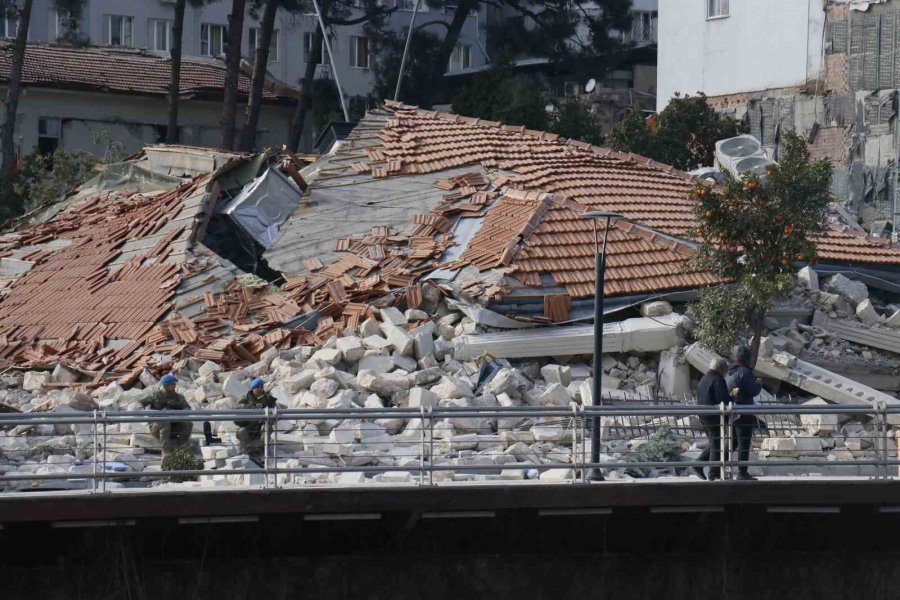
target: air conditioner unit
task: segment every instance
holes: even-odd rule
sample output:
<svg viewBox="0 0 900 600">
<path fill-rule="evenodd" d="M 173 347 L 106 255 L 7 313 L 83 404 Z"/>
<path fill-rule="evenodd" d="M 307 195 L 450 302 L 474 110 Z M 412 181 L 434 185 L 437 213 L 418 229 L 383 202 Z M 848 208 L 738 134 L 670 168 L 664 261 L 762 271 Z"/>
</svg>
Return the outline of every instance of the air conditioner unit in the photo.
<svg viewBox="0 0 900 600">
<path fill-rule="evenodd" d="M 767 166 L 774 163 L 766 154 L 765 150 L 755 137 L 748 135 L 743 135 L 717 142 L 715 155 L 717 164 L 721 170 L 726 170 L 736 176 L 752 173 L 764 176 Z"/>
</svg>

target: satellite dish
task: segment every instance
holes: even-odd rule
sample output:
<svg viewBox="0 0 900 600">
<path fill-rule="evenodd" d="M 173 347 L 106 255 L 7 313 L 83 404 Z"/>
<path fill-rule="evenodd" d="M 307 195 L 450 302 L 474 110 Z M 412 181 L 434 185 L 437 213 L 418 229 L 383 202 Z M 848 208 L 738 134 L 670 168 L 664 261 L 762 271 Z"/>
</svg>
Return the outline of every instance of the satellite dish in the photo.
<svg viewBox="0 0 900 600">
<path fill-rule="evenodd" d="M 596 80 L 592 77 L 587 83 L 585 86 L 585 92 L 587 93 L 591 93 L 596 87 Z"/>
</svg>

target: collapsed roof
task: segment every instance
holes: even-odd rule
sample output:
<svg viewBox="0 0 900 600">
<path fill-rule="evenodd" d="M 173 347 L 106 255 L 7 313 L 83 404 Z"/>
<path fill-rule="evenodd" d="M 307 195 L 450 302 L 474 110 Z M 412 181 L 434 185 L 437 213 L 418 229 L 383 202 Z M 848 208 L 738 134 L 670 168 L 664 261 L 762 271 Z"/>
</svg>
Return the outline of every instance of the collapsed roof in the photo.
<svg viewBox="0 0 900 600">
<path fill-rule="evenodd" d="M 112 165 L 67 200 L 0 237 L 0 363 L 17 366 L 72 364 L 99 379 L 112 374 L 131 382 L 146 368 L 162 369 L 179 358 L 191 357 L 229 363 L 254 360 L 266 347 L 321 341 L 361 324 L 376 305 L 423 309 L 436 305 L 435 294 L 451 294 L 471 308 L 478 304 L 493 310 L 488 321 L 500 328 L 571 320 L 594 296 L 594 223 L 582 214 L 589 209 L 622 212 L 630 221 L 617 223 L 610 229 L 605 294 L 615 302 L 690 291 L 720 282 L 714 275 L 687 269 L 693 245 L 686 235 L 693 224 L 692 177 L 668 166 L 538 132 L 389 103 L 370 113 L 332 153 L 307 166 L 291 153 L 272 151 L 250 155 L 176 146 L 153 146 L 124 164 Z M 820 257 L 844 265 L 894 266 L 900 264 L 900 250 L 847 229 L 833 228 L 819 241 Z"/>
</svg>

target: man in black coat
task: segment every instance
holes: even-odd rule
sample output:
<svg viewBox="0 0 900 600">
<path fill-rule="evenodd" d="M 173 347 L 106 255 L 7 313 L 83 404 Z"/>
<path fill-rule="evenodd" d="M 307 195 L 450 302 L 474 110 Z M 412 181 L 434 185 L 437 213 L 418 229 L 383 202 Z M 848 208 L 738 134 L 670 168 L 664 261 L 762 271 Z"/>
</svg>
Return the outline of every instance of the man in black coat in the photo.
<svg viewBox="0 0 900 600">
<path fill-rule="evenodd" d="M 731 401 L 725 380 L 725 376 L 728 370 L 728 364 L 724 359 L 717 357 L 710 362 L 709 370 L 700 380 L 697 391 L 697 404 L 701 406 L 718 406 L 722 404 L 727 404 Z M 709 480 L 716 480 L 721 478 L 720 462 L 721 442 L 721 426 L 720 417 L 713 415 L 701 415 L 700 420 L 706 432 L 709 442 L 708 446 L 698 458 L 698 462 L 710 461 L 709 474 Z M 702 479 L 707 479 L 703 469 L 699 467 L 694 467 L 695 473 Z"/>
<path fill-rule="evenodd" d="M 755 376 L 749 366 L 751 355 L 750 349 L 745 346 L 736 346 L 733 351 L 731 361 L 726 378 L 726 383 L 735 405 L 754 405 L 756 396 L 762 391 L 761 380 Z M 753 431 L 757 424 L 757 418 L 753 415 L 741 415 L 732 420 L 733 428 L 734 445 L 737 449 L 739 461 L 746 463 L 749 459 Z M 739 466 L 737 480 L 748 481 L 756 480 L 748 473 L 748 466 Z"/>
</svg>

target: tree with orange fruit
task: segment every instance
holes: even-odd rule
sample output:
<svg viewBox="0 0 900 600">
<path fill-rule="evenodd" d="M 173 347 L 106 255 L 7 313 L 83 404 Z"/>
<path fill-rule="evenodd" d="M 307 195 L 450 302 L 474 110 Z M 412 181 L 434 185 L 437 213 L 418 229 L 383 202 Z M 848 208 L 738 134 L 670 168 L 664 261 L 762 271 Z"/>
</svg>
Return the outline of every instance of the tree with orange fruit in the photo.
<svg viewBox="0 0 900 600">
<path fill-rule="evenodd" d="M 752 325 L 754 339 L 751 351 L 755 361 L 766 313 L 776 298 L 792 289 L 795 264 L 815 263 L 816 251 L 815 240 L 822 233 L 829 201 L 832 167 L 828 160 L 812 161 L 805 142 L 794 132 L 785 135 L 778 163 L 768 166 L 765 177 L 750 175 L 739 178 L 728 176 L 723 186 L 714 189 L 700 183 L 693 192 L 697 225 L 692 234 L 700 244 L 691 266 L 714 272 L 734 282 L 731 292 L 742 297 L 741 310 L 735 310 L 734 303 L 722 302 L 722 290 L 704 289 L 692 310 L 704 323 L 698 330 L 698 339 L 706 345 L 705 337 L 717 336 L 717 344 L 721 349 L 723 332 L 731 336 L 732 343 Z"/>
</svg>

